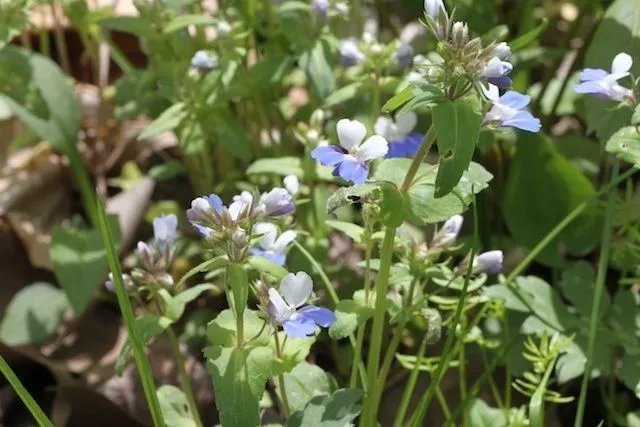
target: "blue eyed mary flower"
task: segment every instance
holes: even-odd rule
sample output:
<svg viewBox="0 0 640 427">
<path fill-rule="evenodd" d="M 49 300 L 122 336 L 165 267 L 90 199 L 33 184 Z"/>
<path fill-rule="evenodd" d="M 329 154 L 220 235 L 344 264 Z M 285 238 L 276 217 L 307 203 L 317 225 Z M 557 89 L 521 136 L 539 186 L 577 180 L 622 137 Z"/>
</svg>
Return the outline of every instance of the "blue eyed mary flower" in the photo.
<svg viewBox="0 0 640 427">
<path fill-rule="evenodd" d="M 508 59 L 511 55 L 511 50 L 507 43 L 505 42 L 501 42 L 496 45 L 493 48 L 492 52 L 493 56 L 498 58 L 502 60 L 504 60 Z"/>
<path fill-rule="evenodd" d="M 374 128 L 376 133 L 384 137 L 389 143 L 389 148 L 385 157 L 387 158 L 410 157 L 414 157 L 419 148 L 424 135 L 412 131 L 417 123 L 417 115 L 413 112 L 409 112 L 398 115 L 394 120 L 386 116 L 382 116 L 377 119 Z"/>
<path fill-rule="evenodd" d="M 204 50 L 198 50 L 194 55 L 191 60 L 191 67 L 202 73 L 206 73 L 214 69 L 218 66 L 219 61 L 217 56 L 210 53 Z"/>
<path fill-rule="evenodd" d="M 480 254 L 474 258 L 472 266 L 472 272 L 475 274 L 487 273 L 488 274 L 495 274 L 499 273 L 502 269 L 503 261 L 503 252 L 499 250 L 495 250 L 486 252 Z"/>
<path fill-rule="evenodd" d="M 215 194 L 211 194 L 211 195 L 199 197 L 191 201 L 191 208 L 187 210 L 187 218 L 195 229 L 204 237 L 210 237 L 216 228 L 220 227 L 222 223 L 221 218 L 222 213 L 225 208 L 220 197 Z"/>
<path fill-rule="evenodd" d="M 446 220 L 441 229 L 434 236 L 432 242 L 433 246 L 444 247 L 448 246 L 454 243 L 461 229 L 463 222 L 463 217 L 460 215 L 456 215 Z"/>
<path fill-rule="evenodd" d="M 438 19 L 441 12 L 446 11 L 444 4 L 442 0 L 424 0 L 424 7 L 426 14 L 430 16 L 435 22 L 438 22 Z"/>
<path fill-rule="evenodd" d="M 481 77 L 488 82 L 501 88 L 506 88 L 511 86 L 512 81 L 508 76 L 513 69 L 513 65 L 510 63 L 505 61 L 494 55 L 484 67 Z"/>
<path fill-rule="evenodd" d="M 490 84 L 488 90 L 485 90 L 485 95 L 493 104 L 492 108 L 486 114 L 483 121 L 484 125 L 491 125 L 499 127 L 512 127 L 531 132 L 538 132 L 541 128 L 540 120 L 534 117 L 530 112 L 521 110 L 530 103 L 530 97 L 514 91 L 509 91 L 500 97 L 497 87 Z"/>
<path fill-rule="evenodd" d="M 270 217 L 274 217 L 283 216 L 292 213 L 295 209 L 295 205 L 292 199 L 292 195 L 285 188 L 276 187 L 269 192 L 262 195 L 259 204 L 260 209 L 265 216 Z"/>
<path fill-rule="evenodd" d="M 352 39 L 341 40 L 339 48 L 341 61 L 341 65 L 344 67 L 349 67 L 363 63 L 365 61 L 366 57 L 360 50 L 356 41 Z"/>
<path fill-rule="evenodd" d="M 304 338 L 315 334 L 317 325 L 326 328 L 330 327 L 336 320 L 335 314 L 328 309 L 305 304 L 311 296 L 313 287 L 312 279 L 305 272 L 299 272 L 295 274 L 288 273 L 280 283 L 279 292 L 272 287 L 268 290 L 269 300 L 267 312 L 278 324 L 282 325 L 285 332 L 290 338 Z"/>
<path fill-rule="evenodd" d="M 317 147 L 311 152 L 311 156 L 324 166 L 334 166 L 333 176 L 341 176 L 345 180 L 357 184 L 363 184 L 369 176 L 368 162 L 386 156 L 388 149 L 388 141 L 380 135 L 374 135 L 363 141 L 367 132 L 365 125 L 356 120 L 342 119 L 337 122 L 337 132 L 340 146 L 330 145 Z"/>
<path fill-rule="evenodd" d="M 628 76 L 633 63 L 632 57 L 625 53 L 619 53 L 613 60 L 610 73 L 602 69 L 594 69 L 588 68 L 583 70 L 580 74 L 581 83 L 575 86 L 575 92 L 582 94 L 589 94 L 601 98 L 608 99 L 620 102 L 633 97 L 633 91 L 618 84 L 619 79 Z"/>
<path fill-rule="evenodd" d="M 286 257 L 286 252 L 287 246 L 296 238 L 297 234 L 294 230 L 285 231 L 278 236 L 278 228 L 272 223 L 261 222 L 254 225 L 253 232 L 262 235 L 258 243 L 259 247 L 255 247 L 248 250 L 251 254 L 265 258 L 281 266 L 285 265 Z"/>
<path fill-rule="evenodd" d="M 300 187 L 300 183 L 298 177 L 295 175 L 287 175 L 283 180 L 283 184 L 285 188 L 289 193 L 291 196 L 295 196 L 299 193 Z"/>
<path fill-rule="evenodd" d="M 172 248 L 176 239 L 177 229 L 177 217 L 172 214 L 168 215 L 161 215 L 153 220 L 153 225 L 155 244 L 162 253 L 168 253 Z"/>
</svg>

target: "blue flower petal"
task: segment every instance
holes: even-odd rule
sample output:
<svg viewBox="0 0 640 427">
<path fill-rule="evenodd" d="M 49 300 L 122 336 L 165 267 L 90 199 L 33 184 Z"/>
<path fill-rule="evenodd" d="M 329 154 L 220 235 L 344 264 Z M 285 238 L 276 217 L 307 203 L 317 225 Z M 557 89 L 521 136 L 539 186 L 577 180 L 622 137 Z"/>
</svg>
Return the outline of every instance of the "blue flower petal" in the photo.
<svg viewBox="0 0 640 427">
<path fill-rule="evenodd" d="M 385 158 L 413 158 L 419 149 L 424 135 L 416 133 L 411 133 L 403 138 L 389 142 L 389 149 Z"/>
<path fill-rule="evenodd" d="M 608 93 L 602 86 L 599 82 L 595 81 L 587 81 L 574 86 L 574 92 L 582 94 L 591 94 L 603 97 L 607 97 Z"/>
<path fill-rule="evenodd" d="M 319 146 L 314 149 L 311 153 L 311 157 L 318 161 L 321 165 L 328 166 L 334 166 L 345 160 L 346 156 L 342 149 L 334 145 L 328 145 L 326 146 Z"/>
<path fill-rule="evenodd" d="M 579 78 L 583 81 L 595 81 L 603 79 L 609 75 L 609 73 L 602 69 L 598 69 L 586 68 L 580 73 Z"/>
<path fill-rule="evenodd" d="M 338 164 L 334 171 L 334 175 L 338 175 L 347 181 L 351 182 L 355 184 L 363 184 L 368 177 L 369 169 L 366 165 L 355 160 L 348 159 Z"/>
<path fill-rule="evenodd" d="M 300 316 L 311 320 L 320 326 L 327 328 L 331 326 L 336 320 L 335 314 L 330 310 L 322 307 L 310 306 L 306 306 L 299 310 L 298 313 Z"/>
<path fill-rule="evenodd" d="M 211 228 L 199 225 L 192 222 L 192 226 L 196 229 L 196 231 L 204 237 L 207 238 L 211 235 L 213 230 Z"/>
<path fill-rule="evenodd" d="M 513 108 L 517 110 L 520 110 L 525 107 L 530 103 L 531 98 L 527 95 L 521 94 L 517 92 L 513 91 L 509 91 L 500 97 L 500 104 Z"/>
<path fill-rule="evenodd" d="M 502 122 L 502 125 L 506 126 L 515 127 L 526 131 L 533 132 L 538 132 L 541 128 L 541 124 L 540 120 L 534 117 L 530 112 L 526 111 L 520 111 L 513 117 L 509 119 Z"/>
<path fill-rule="evenodd" d="M 219 214 L 220 214 L 224 206 L 222 201 L 220 197 L 215 194 L 211 194 L 207 196 L 203 196 L 203 197 L 215 211 Z"/>
<path fill-rule="evenodd" d="M 288 320 L 283 323 L 283 328 L 285 332 L 289 337 L 296 338 L 304 338 L 311 335 L 315 335 L 316 327 L 314 321 L 310 318 L 303 316 L 297 316 L 296 318 Z"/>
<path fill-rule="evenodd" d="M 285 264 L 286 259 L 286 255 L 282 253 L 278 253 L 274 251 L 268 250 L 267 251 L 257 248 L 250 248 L 249 251 L 252 255 L 259 256 L 269 260 L 281 266 Z"/>
<path fill-rule="evenodd" d="M 495 77 L 490 77 L 486 78 L 487 81 L 492 84 L 500 88 L 507 88 L 511 86 L 512 85 L 512 81 L 508 76 L 504 75 L 505 76 Z"/>
</svg>

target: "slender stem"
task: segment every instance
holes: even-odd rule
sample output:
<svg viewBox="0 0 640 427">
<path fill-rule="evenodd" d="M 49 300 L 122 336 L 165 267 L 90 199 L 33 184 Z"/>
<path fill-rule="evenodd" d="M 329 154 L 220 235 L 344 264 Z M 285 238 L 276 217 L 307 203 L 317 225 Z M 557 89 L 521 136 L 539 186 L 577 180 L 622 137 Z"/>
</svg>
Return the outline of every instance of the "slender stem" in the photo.
<svg viewBox="0 0 640 427">
<path fill-rule="evenodd" d="M 588 385 L 593 367 L 593 357 L 600 310 L 602 298 L 604 291 L 611 248 L 611 240 L 613 225 L 613 217 L 615 204 L 617 196 L 617 189 L 614 187 L 609 189 L 609 195 L 606 209 L 598 269 L 596 280 L 589 325 L 588 345 L 587 350 L 585 367 L 581 385 L 577 411 L 574 426 L 579 427 L 583 426 L 583 421 Z M 611 174 L 611 178 L 610 182 L 614 182 L 618 178 L 619 166 L 619 160 L 616 160 Z"/>
<path fill-rule="evenodd" d="M 365 324 L 360 325 L 357 332 L 356 343 L 354 351 L 354 355 L 353 360 L 361 363 L 353 363 L 352 367 L 349 386 L 351 388 L 357 388 L 358 367 L 363 365 L 361 358 L 362 354 L 362 349 L 363 345 L 366 326 L 366 321 Z"/>
<path fill-rule="evenodd" d="M 63 28 L 61 27 L 60 16 L 59 17 L 57 6 L 55 1 L 51 1 L 50 5 L 51 9 L 54 27 L 54 36 L 56 43 L 56 47 L 59 59 L 63 70 L 65 74 L 70 75 L 71 68 L 70 65 L 68 51 Z"/>
<path fill-rule="evenodd" d="M 496 383 L 491 375 L 488 380 L 492 395 L 497 405 L 505 410 L 505 416 L 508 416 L 509 407 L 505 407 L 504 403 L 500 395 L 500 393 Z M 481 353 L 484 366 L 488 368 L 489 364 L 485 348 L 479 345 Z"/>
<path fill-rule="evenodd" d="M 175 358 L 181 384 L 191 413 L 196 426 L 202 427 L 203 425 L 193 391 L 189 375 L 186 370 L 186 364 L 180 348 L 179 342 L 171 325 L 166 331 L 167 336 Z"/>
<path fill-rule="evenodd" d="M 467 389 L 466 374 L 466 363 L 465 352 L 464 335 L 460 341 L 458 356 L 459 364 L 459 390 L 461 401 L 465 397 L 468 391 Z M 463 411 L 462 415 L 463 425 L 465 427 L 469 425 L 469 419 L 467 411 Z"/>
<path fill-rule="evenodd" d="M 282 404 L 283 414 L 284 418 L 288 420 L 290 413 L 290 407 L 286 390 L 285 386 L 284 377 L 282 373 L 278 374 L 278 379 Z M 276 352 L 278 359 L 282 359 L 282 348 L 280 345 L 278 333 L 276 332 L 274 335 L 275 342 Z"/>
<path fill-rule="evenodd" d="M 436 387 L 435 394 L 436 398 L 441 407 L 442 408 L 445 419 L 450 419 L 451 417 L 451 412 L 441 389 L 439 385 Z"/>
<path fill-rule="evenodd" d="M 374 399 L 372 403 L 373 408 L 378 408 L 382 394 L 385 388 L 385 384 L 398 347 L 402 337 L 402 334 L 406 325 L 406 321 L 400 321 L 396 327 L 392 340 L 387 349 L 378 378 L 378 380 L 374 394 Z"/>
<path fill-rule="evenodd" d="M 418 378 L 420 371 L 420 366 L 424 358 L 428 342 L 426 333 L 421 342 L 417 353 L 417 357 L 401 399 L 400 405 L 395 417 L 393 425 L 395 427 L 402 427 L 404 419 L 406 415 Z"/>
<path fill-rule="evenodd" d="M 505 411 L 509 411 L 511 407 L 512 393 L 512 370 L 511 363 L 509 359 L 507 359 L 505 365 L 505 382 L 504 386 L 505 390 L 505 396 L 504 405 Z M 509 324 L 508 326 L 509 320 L 504 318 L 505 337 L 510 337 Z"/>
<path fill-rule="evenodd" d="M 16 393 L 21 399 L 40 427 L 54 427 L 54 424 L 49 419 L 18 378 L 2 356 L 0 356 L 0 370 Z"/>
<path fill-rule="evenodd" d="M 111 229 L 103 203 L 99 197 L 95 197 L 99 228 L 107 256 L 109 267 L 112 274 L 118 303 L 133 349 L 135 362 L 152 418 L 154 427 L 163 427 L 165 425 L 156 392 L 155 382 L 153 376 L 150 364 L 147 358 L 144 349 L 144 345 L 140 333 L 135 323 L 135 319 L 131 304 L 122 279 L 122 273 Z"/>
<path fill-rule="evenodd" d="M 370 282 L 371 270 L 370 266 L 372 249 L 373 245 L 371 237 L 371 229 L 367 228 L 365 232 L 366 237 L 365 256 L 364 286 L 365 296 L 365 303 L 368 304 L 370 291 Z M 364 337 L 367 321 L 365 320 L 362 324 L 358 325 L 358 328 L 356 342 L 356 346 L 354 352 L 354 361 L 361 361 L 361 354 L 364 341 Z M 357 385 L 357 371 L 358 363 L 353 363 L 350 381 L 350 387 L 354 389 Z"/>
<path fill-rule="evenodd" d="M 375 398 L 374 390 L 375 390 L 380 358 L 384 328 L 387 296 L 389 284 L 390 269 L 392 262 L 395 234 L 397 227 L 387 227 L 382 244 L 379 270 L 376 283 L 376 296 L 371 339 L 368 356 L 367 379 L 368 388 L 371 392 L 367 396 L 364 403 L 363 414 L 360 420 L 360 427 L 366 427 L 375 425 L 375 418 L 376 408 L 371 404 Z M 401 193 L 406 194 L 409 190 L 422 163 L 435 139 L 435 130 L 433 124 L 422 141 L 421 145 L 408 170 L 401 187 Z"/>
</svg>

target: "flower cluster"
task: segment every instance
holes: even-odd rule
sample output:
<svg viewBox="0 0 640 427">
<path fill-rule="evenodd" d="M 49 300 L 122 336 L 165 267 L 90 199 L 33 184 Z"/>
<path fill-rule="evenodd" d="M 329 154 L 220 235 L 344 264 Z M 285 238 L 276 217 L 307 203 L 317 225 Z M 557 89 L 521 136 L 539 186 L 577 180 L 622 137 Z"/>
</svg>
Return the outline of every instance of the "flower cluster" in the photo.
<svg viewBox="0 0 640 427">
<path fill-rule="evenodd" d="M 622 86 L 617 81 L 630 75 L 630 70 L 633 64 L 631 56 L 625 53 L 620 53 L 613 58 L 610 73 L 602 69 L 596 69 L 588 68 L 583 70 L 580 74 L 581 83 L 575 86 L 575 92 L 582 94 L 589 94 L 599 98 L 607 99 L 620 102 L 629 101 L 633 104 L 635 100 L 634 92 L 632 90 Z"/>
</svg>

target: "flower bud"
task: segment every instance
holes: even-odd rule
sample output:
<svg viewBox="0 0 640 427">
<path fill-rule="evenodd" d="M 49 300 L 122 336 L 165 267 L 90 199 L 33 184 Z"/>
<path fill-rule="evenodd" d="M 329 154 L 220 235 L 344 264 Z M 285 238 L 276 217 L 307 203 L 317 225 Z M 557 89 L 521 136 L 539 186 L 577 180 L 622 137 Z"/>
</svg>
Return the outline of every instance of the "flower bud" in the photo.
<svg viewBox="0 0 640 427">
<path fill-rule="evenodd" d="M 471 54 L 476 53 L 482 48 L 482 44 L 481 39 L 476 37 L 468 42 L 464 48 L 464 52 L 467 54 Z"/>
<path fill-rule="evenodd" d="M 322 20 L 327 20 L 328 16 L 329 2 L 328 0 L 313 0 L 312 7 L 312 8 L 318 15 Z"/>
<path fill-rule="evenodd" d="M 469 33 L 468 27 L 466 23 L 458 21 L 453 24 L 451 34 L 453 46 L 459 49 L 464 47 L 468 41 Z"/>
<path fill-rule="evenodd" d="M 152 268 L 154 262 L 155 254 L 154 250 L 145 242 L 139 241 L 137 244 L 137 251 L 140 258 L 144 266 L 150 269 Z"/>
<path fill-rule="evenodd" d="M 204 74 L 216 68 L 217 68 L 219 61 L 218 57 L 206 51 L 202 50 L 196 52 L 192 58 L 191 63 L 191 67 L 197 70 L 201 73 Z"/>
<path fill-rule="evenodd" d="M 321 109 L 317 109 L 312 112 L 309 123 L 312 128 L 318 129 L 322 127 L 324 123 L 325 117 L 325 112 Z"/>
<path fill-rule="evenodd" d="M 446 10 L 442 0 L 425 0 L 424 5 L 425 13 L 429 16 L 436 22 L 438 22 L 438 19 L 441 12 L 446 12 Z"/>
<path fill-rule="evenodd" d="M 450 245 L 454 243 L 459 233 L 463 223 L 463 217 L 460 215 L 455 215 L 447 220 L 444 224 L 442 228 L 434 237 L 432 241 L 432 245 L 440 247 L 445 247 Z"/>
<path fill-rule="evenodd" d="M 488 274 L 494 274 L 498 273 L 502 270 L 503 260 L 503 252 L 499 250 L 493 250 L 481 254 L 474 258 L 473 262 L 472 271 L 475 274 L 487 273 Z"/>
<path fill-rule="evenodd" d="M 240 228 L 239 228 L 233 232 L 232 239 L 233 243 L 237 248 L 242 249 L 246 247 L 248 243 L 247 234 L 244 229 Z"/>
<path fill-rule="evenodd" d="M 223 20 L 219 21 L 216 26 L 217 34 L 217 38 L 222 38 L 227 36 L 231 31 L 232 29 L 229 23 Z"/>
<path fill-rule="evenodd" d="M 358 46 L 354 40 L 342 40 L 339 48 L 341 59 L 341 65 L 344 67 L 348 67 L 356 65 L 361 63 L 365 61 L 366 57 L 360 50 Z"/>
<path fill-rule="evenodd" d="M 407 44 L 400 44 L 396 50 L 393 55 L 393 59 L 399 67 L 403 68 L 407 67 L 411 64 L 412 58 L 413 50 L 411 46 Z"/>
<path fill-rule="evenodd" d="M 264 206 L 264 215 L 274 217 L 286 215 L 292 213 L 295 209 L 295 205 L 292 200 L 291 194 L 285 189 L 276 187 L 268 193 L 263 194 L 260 201 Z"/>
<path fill-rule="evenodd" d="M 169 288 L 173 286 L 174 284 L 174 280 L 173 278 L 170 274 L 166 273 L 159 273 L 156 275 L 156 279 L 158 283 L 161 286 L 165 288 Z"/>
<path fill-rule="evenodd" d="M 493 47 L 492 53 L 491 56 L 493 56 L 497 57 L 502 60 L 504 60 L 508 59 L 511 55 L 511 50 L 507 43 L 505 42 L 501 42 Z"/>
<path fill-rule="evenodd" d="M 440 312 L 436 309 L 432 308 L 425 308 L 421 310 L 421 314 L 425 320 L 427 324 L 427 328 L 425 336 L 426 341 L 429 346 L 436 343 L 440 340 L 442 331 L 442 320 Z"/>
</svg>

